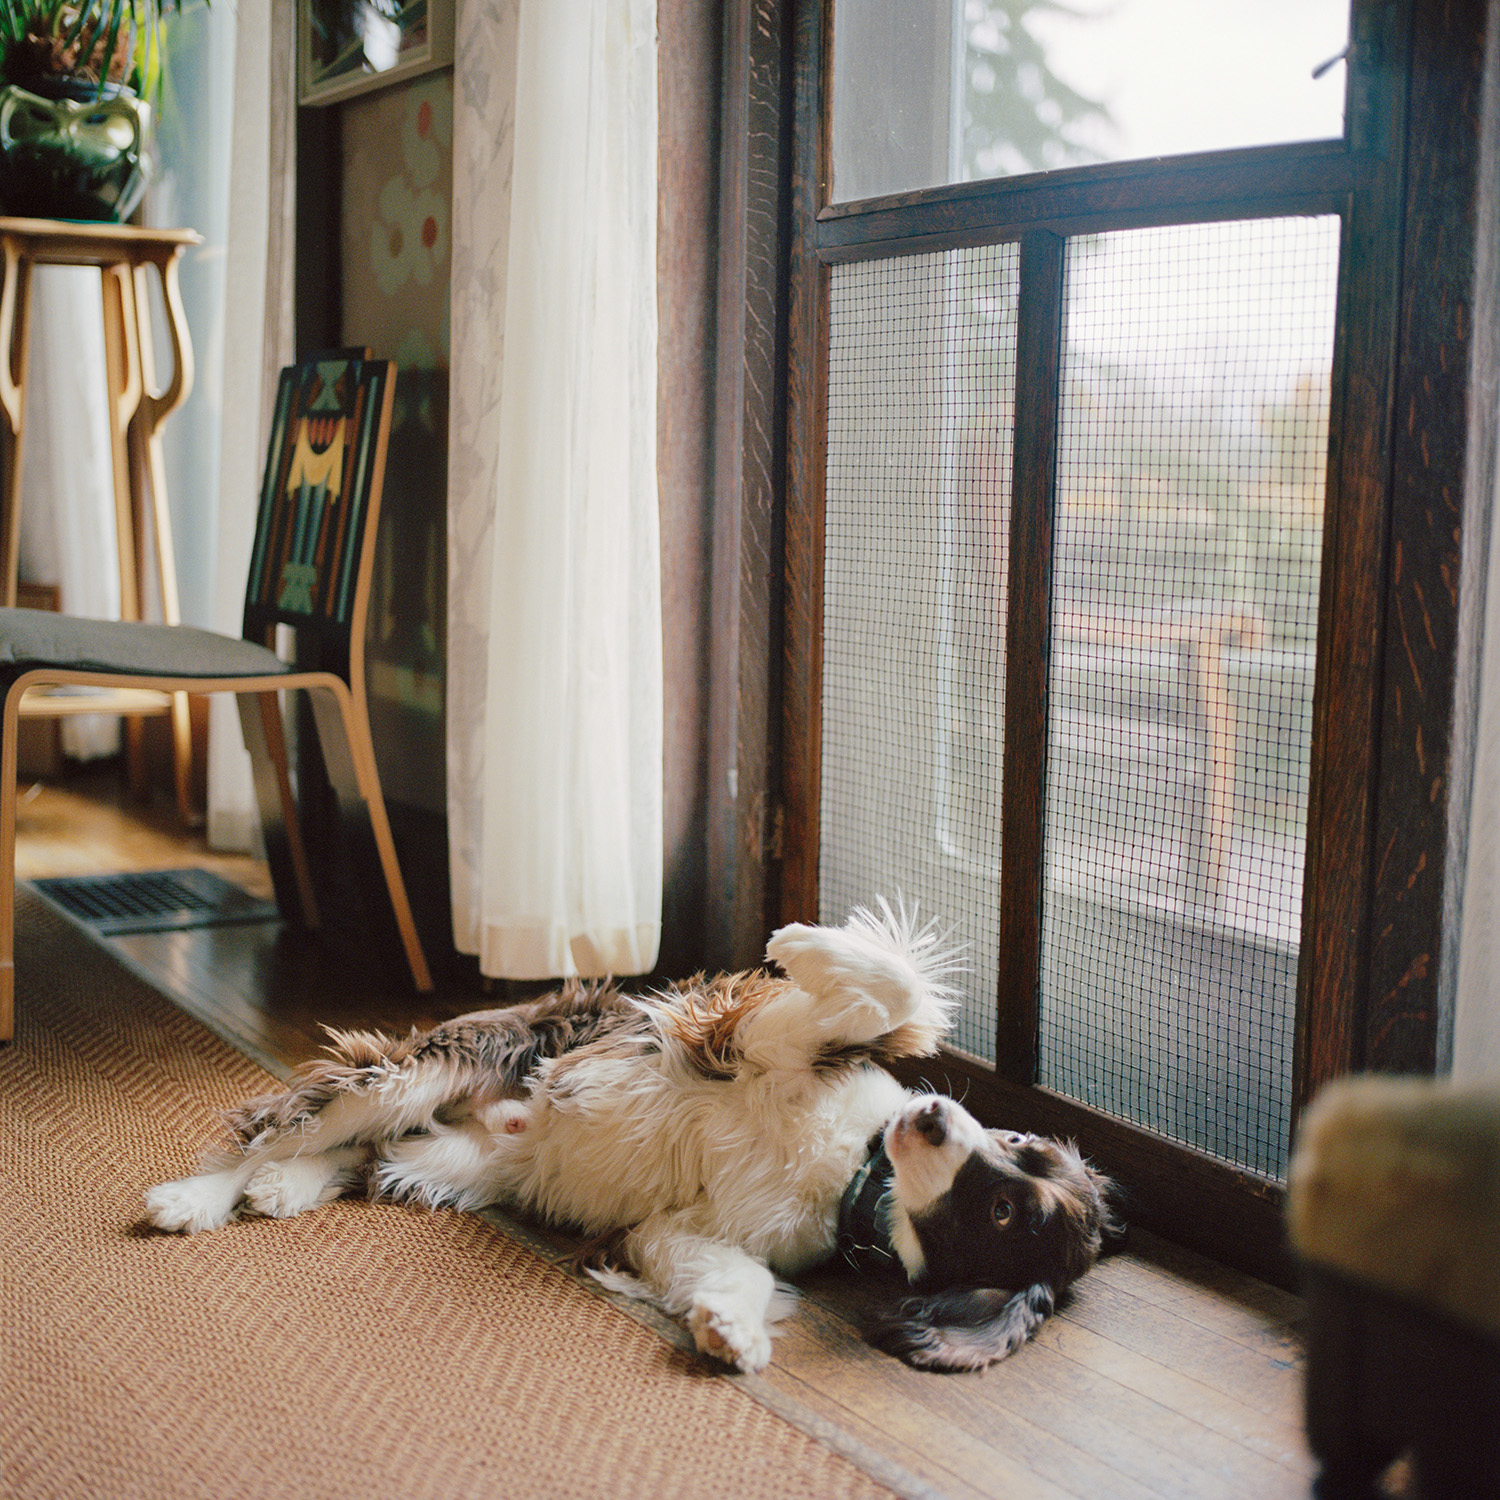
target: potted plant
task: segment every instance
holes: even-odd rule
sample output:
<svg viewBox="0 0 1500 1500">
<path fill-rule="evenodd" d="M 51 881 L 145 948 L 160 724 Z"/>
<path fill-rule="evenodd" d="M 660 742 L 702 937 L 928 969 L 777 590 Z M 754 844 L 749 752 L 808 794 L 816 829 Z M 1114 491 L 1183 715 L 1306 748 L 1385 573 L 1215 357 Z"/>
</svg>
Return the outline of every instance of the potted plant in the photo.
<svg viewBox="0 0 1500 1500">
<path fill-rule="evenodd" d="M 160 84 L 163 19 L 182 8 L 185 0 L 0 0 L 0 212 L 21 216 L 108 220 L 127 219 L 143 195 L 151 174 L 150 142 L 153 98 Z"/>
</svg>

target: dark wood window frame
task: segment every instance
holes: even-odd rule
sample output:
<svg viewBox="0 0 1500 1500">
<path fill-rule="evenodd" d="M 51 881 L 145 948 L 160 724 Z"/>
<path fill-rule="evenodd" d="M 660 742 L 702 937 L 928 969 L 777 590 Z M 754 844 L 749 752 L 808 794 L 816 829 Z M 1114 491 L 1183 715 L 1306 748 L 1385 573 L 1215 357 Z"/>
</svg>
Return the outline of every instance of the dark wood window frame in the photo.
<svg viewBox="0 0 1500 1500">
<path fill-rule="evenodd" d="M 1440 1060 L 1446 989 L 1445 909 L 1464 842 L 1450 801 L 1464 520 L 1485 0 L 1356 0 L 1346 140 L 1088 168 L 1063 174 L 957 186 L 831 208 L 827 201 L 826 40 L 832 5 L 741 0 L 727 11 L 722 176 L 714 661 L 718 673 L 711 773 L 707 924 L 713 962 L 752 963 L 771 925 L 817 915 L 822 500 L 829 266 L 843 260 L 1018 240 L 1028 289 L 1019 336 L 1020 368 L 1055 372 L 1060 355 L 1062 245 L 1066 234 L 1211 219 L 1336 212 L 1346 236 L 1340 282 L 1294 1086 L 1299 1107 L 1329 1078 L 1356 1069 L 1432 1072 Z M 1056 378 L 1021 382 L 1032 413 L 1018 412 L 1013 527 L 1001 935 L 1005 960 L 995 1069 L 951 1053 L 940 1068 L 995 1120 L 1076 1136 L 1099 1163 L 1128 1183 L 1136 1220 L 1260 1274 L 1286 1281 L 1279 1186 L 1035 1086 L 1038 931 L 1052 476 Z"/>
</svg>

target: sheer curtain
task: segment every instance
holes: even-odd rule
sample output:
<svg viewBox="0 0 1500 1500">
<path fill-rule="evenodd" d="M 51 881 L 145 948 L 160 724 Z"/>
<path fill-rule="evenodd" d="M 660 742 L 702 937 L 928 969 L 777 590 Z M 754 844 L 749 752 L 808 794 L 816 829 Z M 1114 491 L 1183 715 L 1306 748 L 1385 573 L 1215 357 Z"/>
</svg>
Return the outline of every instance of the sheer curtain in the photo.
<svg viewBox="0 0 1500 1500">
<path fill-rule="evenodd" d="M 1483 568 L 1488 580 L 1476 589 L 1483 599 L 1482 618 L 1473 621 L 1483 643 L 1475 718 L 1474 757 L 1468 816 L 1468 854 L 1462 894 L 1461 939 L 1457 965 L 1452 1072 L 1460 1082 L 1500 1081 L 1500 1001 L 1494 980 L 1500 960 L 1500 525 L 1492 520 Z M 1492 515 L 1500 518 L 1500 483 L 1493 488 Z"/>
<path fill-rule="evenodd" d="M 448 793 L 455 942 L 490 975 L 518 978 L 647 971 L 655 962 L 660 930 L 662 839 L 662 702 L 655 434 L 656 46 L 654 0 L 583 0 L 564 6 L 541 0 L 460 3 L 455 92 L 455 198 L 450 459 Z"/>
<path fill-rule="evenodd" d="M 293 244 L 294 0 L 237 0 L 233 128 L 225 286 L 218 522 L 212 627 L 238 637 L 276 374 L 292 356 Z M 251 848 L 260 834 L 251 776 L 235 702 L 224 694 L 210 698 L 208 839 L 215 848 Z"/>
<path fill-rule="evenodd" d="M 224 254 L 224 328 L 221 337 L 203 309 L 220 295 L 213 266 L 183 271 L 198 369 L 193 403 L 168 426 L 169 480 L 185 620 L 238 635 L 275 372 L 290 356 L 294 0 L 238 0 L 232 12 L 234 87 L 227 244 L 208 243 L 202 256 Z M 42 267 L 34 277 L 24 472 L 22 577 L 61 584 L 63 608 L 71 613 L 108 618 L 119 614 L 119 590 L 109 449 L 104 407 L 104 360 L 98 272 L 81 268 Z M 258 833 L 249 768 L 234 703 L 220 697 L 211 700 L 208 835 L 217 848 L 250 848 Z M 60 720 L 66 753 L 81 758 L 110 752 L 119 745 L 118 719 L 89 716 Z M 205 161 L 170 171 L 155 191 L 167 200 L 152 205 L 153 223 L 198 218 L 201 210 L 183 202 L 184 180 L 196 173 L 212 192 L 214 165 Z M 227 70 L 228 38 L 216 35 L 179 60 L 186 76 L 212 66 L 212 78 L 190 80 L 212 89 Z M 216 415 L 220 425 L 217 468 L 210 428 Z M 203 149 L 188 130 L 180 151 Z M 208 282 L 195 302 L 189 276 Z M 209 129 L 200 106 L 193 117 L 199 131 Z M 208 16 L 183 18 L 202 27 Z"/>
<path fill-rule="evenodd" d="M 100 276 L 90 268 L 47 266 L 35 268 L 31 291 L 31 331 L 24 430 L 19 577 L 59 585 L 63 611 L 98 618 L 118 618 L 120 603 L 119 572 L 108 427 Z M 59 719 L 62 749 L 69 756 L 83 760 L 110 754 L 120 747 L 119 719 L 89 715 Z"/>
</svg>

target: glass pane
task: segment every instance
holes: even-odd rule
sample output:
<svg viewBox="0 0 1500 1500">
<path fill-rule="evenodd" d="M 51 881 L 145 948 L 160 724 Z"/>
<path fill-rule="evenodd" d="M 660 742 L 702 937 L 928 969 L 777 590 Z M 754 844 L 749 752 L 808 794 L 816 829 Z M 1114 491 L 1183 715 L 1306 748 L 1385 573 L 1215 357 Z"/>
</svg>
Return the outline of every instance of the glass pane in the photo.
<svg viewBox="0 0 1500 1500">
<path fill-rule="evenodd" d="M 833 31 L 833 198 L 840 201 L 1077 165 L 1342 136 L 1345 68 L 1339 60 L 1347 39 L 1350 0 L 924 0 L 836 0 Z"/>
<path fill-rule="evenodd" d="M 826 515 L 820 915 L 840 922 L 852 905 L 900 892 L 949 924 L 968 946 L 973 971 L 954 1040 L 962 1049 L 993 1059 L 996 1013 L 1006 552 L 1009 523 L 1018 261 L 1014 244 L 837 266 L 831 276 Z"/>
<path fill-rule="evenodd" d="M 1283 1174 L 1287 1141 L 1339 226 L 1329 217 L 1214 224 L 1115 233 L 1069 241 L 1053 603 L 1039 1080 L 1063 1093 L 1272 1177 Z"/>
</svg>

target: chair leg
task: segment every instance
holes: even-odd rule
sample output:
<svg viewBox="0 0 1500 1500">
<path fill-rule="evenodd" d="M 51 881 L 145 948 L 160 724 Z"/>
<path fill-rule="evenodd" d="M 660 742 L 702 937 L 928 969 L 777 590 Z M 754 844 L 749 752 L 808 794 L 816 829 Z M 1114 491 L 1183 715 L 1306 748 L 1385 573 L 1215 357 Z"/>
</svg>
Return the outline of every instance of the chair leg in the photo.
<svg viewBox="0 0 1500 1500">
<path fill-rule="evenodd" d="M 329 780 L 338 799 L 345 830 L 358 841 L 372 840 L 389 902 L 416 989 L 425 993 L 433 987 L 398 863 L 381 789 L 367 720 L 348 691 L 310 687 L 309 692 Z"/>
<path fill-rule="evenodd" d="M 173 693 L 173 704 L 171 716 L 173 745 L 174 785 L 180 820 L 185 828 L 201 826 L 202 818 L 193 804 L 192 789 L 192 719 L 189 696 L 186 692 Z"/>
<path fill-rule="evenodd" d="M 14 1035 L 15 866 L 17 799 L 17 751 L 20 699 L 24 692 L 13 686 L 6 695 L 0 722 L 0 1043 L 10 1042 Z"/>
<path fill-rule="evenodd" d="M 121 720 L 121 724 L 129 793 L 133 801 L 139 804 L 149 804 L 152 795 L 151 784 L 146 748 L 144 719 L 138 715 L 128 715 Z"/>
<path fill-rule="evenodd" d="M 277 692 L 237 694 L 244 742 L 251 759 L 257 803 L 260 812 L 268 865 L 282 916 L 293 919 L 300 913 L 302 924 L 312 930 L 322 925 L 291 783 L 284 729 Z"/>
</svg>

